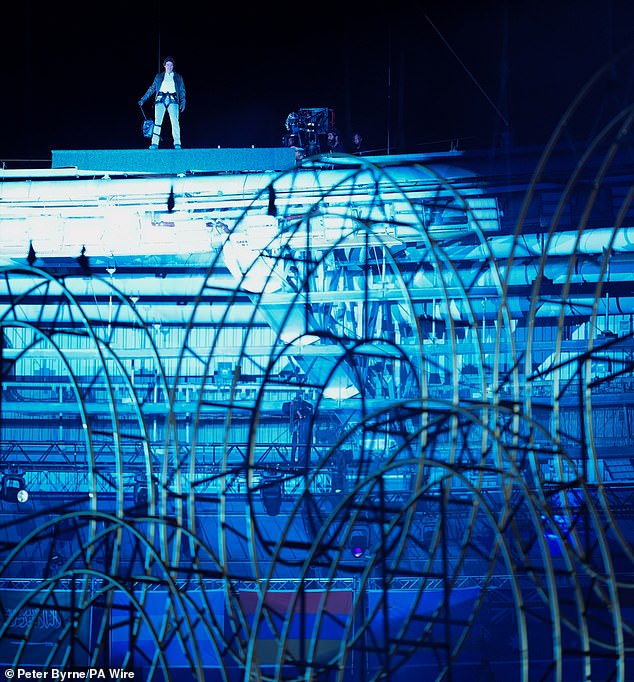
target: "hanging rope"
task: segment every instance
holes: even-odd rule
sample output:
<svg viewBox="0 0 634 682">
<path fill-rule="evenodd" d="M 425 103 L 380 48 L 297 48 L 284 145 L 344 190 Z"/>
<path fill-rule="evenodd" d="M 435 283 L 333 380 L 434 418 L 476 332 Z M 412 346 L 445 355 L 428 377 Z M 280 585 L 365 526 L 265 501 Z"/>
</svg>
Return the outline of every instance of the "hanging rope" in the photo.
<svg viewBox="0 0 634 682">
<path fill-rule="evenodd" d="M 507 119 L 485 91 L 451 46 L 431 20 L 427 14 L 425 17 L 441 39 L 478 88 L 508 128 L 509 125 Z"/>
</svg>

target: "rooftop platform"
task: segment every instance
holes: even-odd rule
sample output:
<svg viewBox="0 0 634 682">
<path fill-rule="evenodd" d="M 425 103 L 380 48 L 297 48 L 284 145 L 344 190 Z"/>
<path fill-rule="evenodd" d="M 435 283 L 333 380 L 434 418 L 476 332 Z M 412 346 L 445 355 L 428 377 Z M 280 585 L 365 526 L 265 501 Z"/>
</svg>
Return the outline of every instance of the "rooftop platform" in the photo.
<svg viewBox="0 0 634 682">
<path fill-rule="evenodd" d="M 294 149 L 282 147 L 278 148 L 253 148 L 163 149 L 154 150 L 144 149 L 96 150 L 52 150 L 52 169 L 73 168 L 85 171 L 174 175 L 192 173 L 225 172 L 284 171 L 293 168 L 296 163 Z"/>
</svg>

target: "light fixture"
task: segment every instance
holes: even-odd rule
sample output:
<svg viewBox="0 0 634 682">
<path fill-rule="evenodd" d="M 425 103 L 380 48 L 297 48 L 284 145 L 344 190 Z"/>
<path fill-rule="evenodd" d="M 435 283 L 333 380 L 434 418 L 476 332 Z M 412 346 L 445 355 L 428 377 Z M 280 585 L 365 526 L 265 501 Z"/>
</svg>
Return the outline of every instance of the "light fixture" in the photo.
<svg viewBox="0 0 634 682">
<path fill-rule="evenodd" d="M 149 481 L 142 475 L 138 475 L 135 479 L 133 495 L 134 507 L 146 514 L 150 508 L 150 505 L 156 503 L 158 495 L 158 486 L 156 481 L 153 477 Z"/>
<path fill-rule="evenodd" d="M 33 246 L 32 241 L 30 241 L 29 244 L 29 248 L 27 256 L 27 261 L 32 267 L 37 258 L 37 256 Z"/>
<path fill-rule="evenodd" d="M 24 479 L 22 475 L 5 474 L 2 479 L 2 483 L 0 492 L 2 499 L 9 502 L 24 503 L 28 500 L 29 496 L 28 492 L 26 488 Z"/>
<path fill-rule="evenodd" d="M 281 478 L 275 477 L 276 478 L 263 479 L 260 493 L 265 510 L 271 516 L 275 516 L 279 514 L 281 510 L 282 498 L 282 482 Z"/>
<path fill-rule="evenodd" d="M 134 504 L 139 507 L 144 505 L 146 508 L 149 501 L 149 492 L 147 484 L 136 484 L 134 491 Z"/>
<path fill-rule="evenodd" d="M 338 494 L 345 492 L 345 483 L 346 481 L 345 470 L 341 464 L 339 466 L 335 466 L 332 475 L 331 480 L 332 492 Z"/>
<path fill-rule="evenodd" d="M 369 549 L 370 541 L 370 531 L 367 525 L 362 524 L 360 525 L 356 525 L 350 533 L 348 545 L 353 557 L 359 559 L 363 557 Z"/>
<path fill-rule="evenodd" d="M 89 276 L 92 274 L 88 256 L 86 254 L 86 250 L 85 245 L 83 245 L 80 254 L 76 259 L 77 264 L 78 264 L 82 274 Z"/>
</svg>

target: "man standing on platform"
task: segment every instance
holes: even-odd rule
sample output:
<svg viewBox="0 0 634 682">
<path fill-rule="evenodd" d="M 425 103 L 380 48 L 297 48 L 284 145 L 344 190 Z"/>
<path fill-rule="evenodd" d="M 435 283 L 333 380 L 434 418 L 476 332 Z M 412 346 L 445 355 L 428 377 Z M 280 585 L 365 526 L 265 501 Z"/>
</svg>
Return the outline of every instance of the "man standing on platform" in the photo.
<svg viewBox="0 0 634 682">
<path fill-rule="evenodd" d="M 170 117 L 174 146 L 175 150 L 181 148 L 179 113 L 185 111 L 186 93 L 182 76 L 174 71 L 174 57 L 168 56 L 163 61 L 164 72 L 158 73 L 151 85 L 138 103 L 141 107 L 151 95 L 155 93 L 155 112 L 153 134 L 149 150 L 157 149 L 161 138 L 161 128 L 166 111 Z"/>
</svg>

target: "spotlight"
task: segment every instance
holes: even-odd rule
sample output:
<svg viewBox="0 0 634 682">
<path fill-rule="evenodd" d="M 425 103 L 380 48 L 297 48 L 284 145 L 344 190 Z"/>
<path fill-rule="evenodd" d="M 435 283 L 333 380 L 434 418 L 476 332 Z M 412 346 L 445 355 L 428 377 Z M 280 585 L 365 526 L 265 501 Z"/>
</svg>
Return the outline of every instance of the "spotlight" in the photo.
<svg viewBox="0 0 634 682">
<path fill-rule="evenodd" d="M 141 484 L 136 484 L 134 492 L 134 500 L 135 506 L 143 506 L 147 507 L 149 500 L 149 491 L 147 485 Z"/>
<path fill-rule="evenodd" d="M 83 245 L 80 254 L 76 259 L 81 271 L 85 275 L 91 275 L 91 270 L 88 256 L 86 254 L 86 250 L 85 245 Z"/>
<path fill-rule="evenodd" d="M 370 532 L 368 527 L 364 525 L 357 525 L 351 532 L 348 545 L 353 557 L 358 559 L 363 557 L 369 549 L 370 541 Z"/>
<path fill-rule="evenodd" d="M 332 492 L 338 494 L 344 492 L 345 488 L 345 480 L 346 482 L 345 471 L 340 467 L 336 467 L 333 472 L 331 479 L 332 488 Z"/>
<path fill-rule="evenodd" d="M 282 482 L 280 478 L 275 478 L 271 479 L 263 479 L 261 490 L 261 495 L 264 507 L 267 513 L 271 516 L 275 516 L 279 514 L 281 510 L 282 496 Z"/>
<path fill-rule="evenodd" d="M 156 502 L 158 495 L 158 485 L 155 479 L 153 478 L 149 481 L 142 476 L 138 476 L 135 480 L 133 493 L 134 507 L 143 513 L 148 513 L 150 506 L 151 499 Z M 152 499 L 150 496 L 152 493 Z"/>
<path fill-rule="evenodd" d="M 29 246 L 29 248 L 27 256 L 27 262 L 32 266 L 37 259 L 37 256 L 33 246 L 32 241 L 30 241 Z"/>
<path fill-rule="evenodd" d="M 267 212 L 269 216 L 277 216 L 277 208 L 275 204 L 276 196 L 275 191 L 272 184 L 268 187 L 268 210 Z"/>
<path fill-rule="evenodd" d="M 24 503 L 28 500 L 29 495 L 25 485 L 24 478 L 18 475 L 4 475 L 2 479 L 1 491 L 0 492 L 2 499 L 9 502 Z"/>
</svg>

